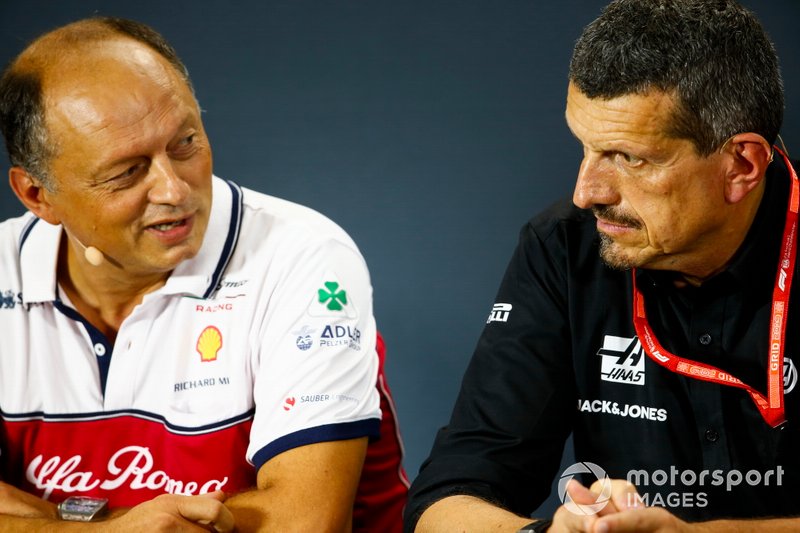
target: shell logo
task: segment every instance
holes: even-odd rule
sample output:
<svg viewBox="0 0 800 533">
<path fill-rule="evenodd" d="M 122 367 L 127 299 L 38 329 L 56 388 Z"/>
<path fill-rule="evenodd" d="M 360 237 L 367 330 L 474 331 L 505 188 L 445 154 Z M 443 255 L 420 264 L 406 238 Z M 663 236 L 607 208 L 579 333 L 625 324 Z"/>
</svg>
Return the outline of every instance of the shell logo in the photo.
<svg viewBox="0 0 800 533">
<path fill-rule="evenodd" d="M 209 362 L 217 360 L 217 355 L 222 346 L 222 336 L 219 330 L 214 326 L 207 326 L 201 333 L 198 338 L 196 345 L 196 350 L 200 355 L 202 362 Z"/>
</svg>

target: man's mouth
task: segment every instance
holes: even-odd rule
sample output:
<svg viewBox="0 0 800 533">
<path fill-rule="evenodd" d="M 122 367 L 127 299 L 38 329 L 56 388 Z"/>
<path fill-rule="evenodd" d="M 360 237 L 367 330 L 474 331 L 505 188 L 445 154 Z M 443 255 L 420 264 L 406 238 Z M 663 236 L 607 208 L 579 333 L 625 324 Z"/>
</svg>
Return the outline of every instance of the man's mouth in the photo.
<svg viewBox="0 0 800 533">
<path fill-rule="evenodd" d="M 172 222 L 162 223 L 157 224 L 150 226 L 150 227 L 159 231 L 167 231 L 174 228 L 186 224 L 186 219 L 181 219 Z"/>
<path fill-rule="evenodd" d="M 641 228 L 641 223 L 637 220 L 624 214 L 615 212 L 613 207 L 609 206 L 595 206 L 592 209 L 594 215 L 598 221 L 606 225 L 610 225 L 634 229 L 638 229 Z"/>
</svg>

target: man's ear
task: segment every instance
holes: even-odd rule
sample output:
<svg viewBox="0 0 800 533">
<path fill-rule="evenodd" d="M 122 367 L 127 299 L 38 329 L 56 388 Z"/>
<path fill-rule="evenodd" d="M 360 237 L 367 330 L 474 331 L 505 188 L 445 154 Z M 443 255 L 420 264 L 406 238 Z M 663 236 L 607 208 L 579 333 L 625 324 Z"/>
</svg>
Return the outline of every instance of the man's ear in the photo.
<svg viewBox="0 0 800 533">
<path fill-rule="evenodd" d="M 55 214 L 50 201 L 51 193 L 42 185 L 40 181 L 21 167 L 17 166 L 12 166 L 9 171 L 9 182 L 12 189 L 21 202 L 25 205 L 25 207 L 38 217 L 51 224 L 60 224 L 60 218 Z"/>
<path fill-rule="evenodd" d="M 730 157 L 731 164 L 725 182 L 725 199 L 731 204 L 739 202 L 746 197 L 748 193 L 758 186 L 763 180 L 768 166 L 772 160 L 773 148 L 762 136 L 751 132 L 736 134 L 728 140 L 722 149 L 722 154 Z"/>
</svg>

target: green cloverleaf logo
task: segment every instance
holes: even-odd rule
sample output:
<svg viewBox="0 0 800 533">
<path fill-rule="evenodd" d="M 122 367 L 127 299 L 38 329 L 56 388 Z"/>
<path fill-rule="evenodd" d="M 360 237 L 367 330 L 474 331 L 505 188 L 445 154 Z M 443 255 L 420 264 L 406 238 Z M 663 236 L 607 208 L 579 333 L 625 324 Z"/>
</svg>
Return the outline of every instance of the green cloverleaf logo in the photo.
<svg viewBox="0 0 800 533">
<path fill-rule="evenodd" d="M 324 283 L 325 289 L 321 288 L 318 290 L 319 302 L 324 304 L 327 301 L 327 310 L 338 311 L 343 310 L 343 305 L 347 305 L 347 296 L 345 290 L 340 290 L 338 282 L 329 281 Z"/>
</svg>

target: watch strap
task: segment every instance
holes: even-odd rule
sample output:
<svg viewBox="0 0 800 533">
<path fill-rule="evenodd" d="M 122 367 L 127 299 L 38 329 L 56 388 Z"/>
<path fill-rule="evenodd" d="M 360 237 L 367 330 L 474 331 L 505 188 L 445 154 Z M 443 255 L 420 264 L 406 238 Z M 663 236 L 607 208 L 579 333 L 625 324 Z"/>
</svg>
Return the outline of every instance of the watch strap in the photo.
<svg viewBox="0 0 800 533">
<path fill-rule="evenodd" d="M 545 533 L 549 529 L 552 524 L 552 520 L 548 519 L 538 519 L 525 526 L 518 530 L 517 533 Z"/>
</svg>

